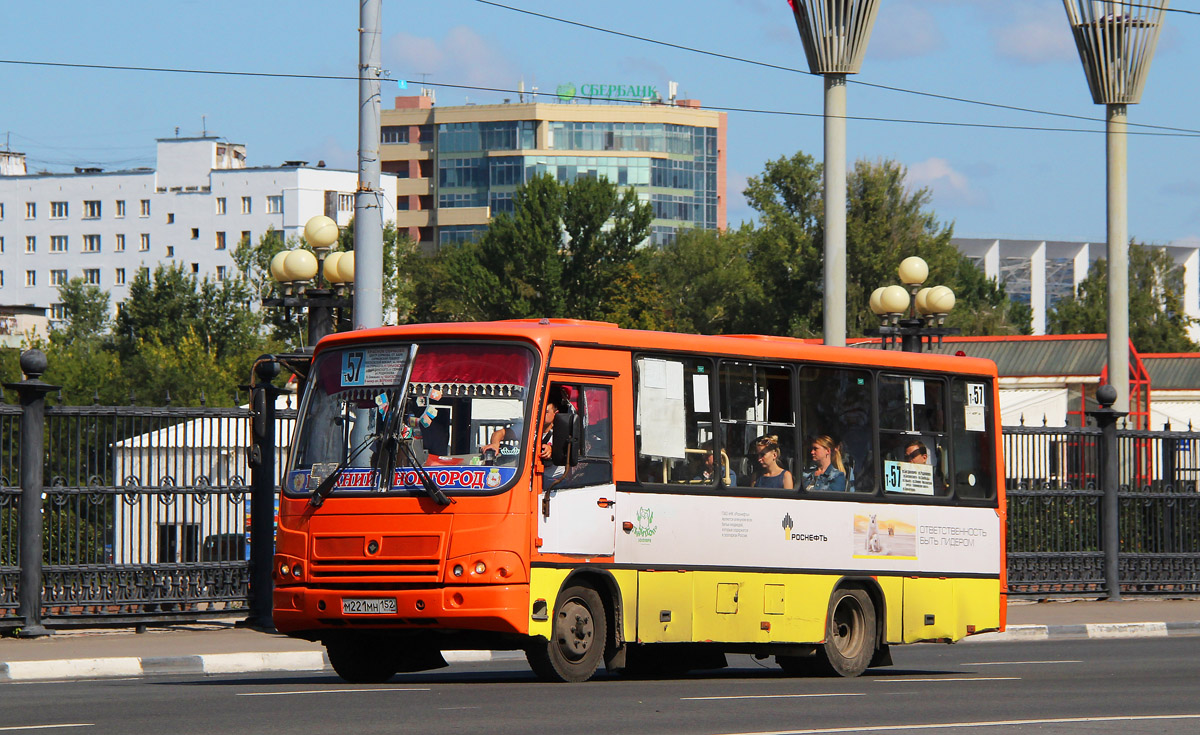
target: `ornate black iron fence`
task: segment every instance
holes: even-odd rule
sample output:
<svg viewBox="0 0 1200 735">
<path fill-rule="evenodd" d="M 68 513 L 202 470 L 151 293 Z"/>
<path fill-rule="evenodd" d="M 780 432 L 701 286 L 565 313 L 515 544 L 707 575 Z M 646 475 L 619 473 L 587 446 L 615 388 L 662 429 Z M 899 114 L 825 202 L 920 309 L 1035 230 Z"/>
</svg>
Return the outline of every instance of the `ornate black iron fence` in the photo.
<svg viewBox="0 0 1200 735">
<path fill-rule="evenodd" d="M 246 614 L 250 584 L 249 547 L 251 411 L 247 408 L 101 407 L 52 406 L 45 409 L 41 525 L 41 622 L 48 625 L 143 623 L 175 619 Z M 21 500 L 19 406 L 0 405 L 0 629 L 22 627 L 25 619 L 18 614 L 20 567 L 19 519 Z M 276 417 L 277 457 L 282 457 L 296 412 L 281 399 Z"/>
<path fill-rule="evenodd" d="M 1004 434 L 1008 505 L 1008 583 L 1011 594 L 1111 594 L 1106 565 L 1105 518 L 1104 433 L 1098 428 L 1005 427 Z M 1116 475 L 1109 490 L 1115 497 L 1116 589 L 1125 594 L 1196 594 L 1200 587 L 1200 433 L 1184 432 L 1115 430 Z"/>
</svg>

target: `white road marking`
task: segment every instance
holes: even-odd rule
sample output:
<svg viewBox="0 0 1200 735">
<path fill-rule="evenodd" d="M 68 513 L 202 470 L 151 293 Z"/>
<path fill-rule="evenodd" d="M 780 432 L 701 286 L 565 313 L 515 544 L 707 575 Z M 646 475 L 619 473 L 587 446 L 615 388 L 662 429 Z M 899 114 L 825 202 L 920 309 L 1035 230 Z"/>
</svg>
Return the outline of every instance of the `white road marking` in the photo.
<svg viewBox="0 0 1200 735">
<path fill-rule="evenodd" d="M 1035 725 L 1084 723 L 1157 721 L 1180 720 L 1200 720 L 1200 714 L 1177 714 L 1179 715 L 1111 716 L 985 721 L 867 726 L 796 730 L 731 733 L 726 735 L 817 735 L 843 733 L 886 732 L 987 727 L 1023 727 Z"/>
<path fill-rule="evenodd" d="M 978 662 L 964 663 L 963 666 L 985 666 L 1008 665 L 1031 665 L 1054 664 L 1078 664 L 1084 662 L 1080 660 L 1046 660 L 1042 661 L 1006 661 Z"/>
<path fill-rule="evenodd" d="M 742 695 L 720 696 L 690 697 L 679 698 L 682 701 L 725 700 L 787 698 L 837 697 L 865 696 L 865 693 L 813 693 L 811 694 L 784 694 L 762 695 Z"/>
<path fill-rule="evenodd" d="M 0 727 L 0 732 L 8 732 L 55 729 L 62 728 L 69 728 L 90 727 L 94 726 L 94 723 L 65 723 L 63 724 L 51 724 L 18 726 L 10 726 Z"/>
<path fill-rule="evenodd" d="M 234 696 L 281 696 L 315 694 L 346 693 L 364 693 L 385 692 L 404 691 L 408 692 L 413 691 L 430 691 L 430 688 L 396 688 L 351 689 L 329 689 L 294 691 L 238 693 Z"/>
<path fill-rule="evenodd" d="M 941 677 L 915 678 L 899 677 L 897 678 L 876 679 L 875 681 L 882 683 L 923 682 L 964 681 L 991 681 L 1020 680 L 1020 677 Z"/>
</svg>

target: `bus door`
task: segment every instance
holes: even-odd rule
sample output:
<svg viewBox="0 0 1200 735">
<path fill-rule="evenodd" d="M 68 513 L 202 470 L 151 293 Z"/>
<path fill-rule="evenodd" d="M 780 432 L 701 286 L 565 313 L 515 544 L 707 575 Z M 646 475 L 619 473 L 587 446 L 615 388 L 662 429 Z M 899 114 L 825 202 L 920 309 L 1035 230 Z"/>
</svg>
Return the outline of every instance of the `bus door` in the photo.
<svg viewBox="0 0 1200 735">
<path fill-rule="evenodd" d="M 612 447 L 612 401 L 613 377 L 592 374 L 600 371 L 556 371 L 551 367 L 546 402 L 554 409 L 543 408 L 543 420 L 550 414 L 560 415 L 559 427 L 563 425 L 560 414 L 577 414 L 581 430 L 571 450 L 574 456 L 565 460 L 561 457 L 537 458 L 538 520 L 538 536 L 541 540 L 540 552 L 593 556 L 612 556 L 615 546 L 615 510 L 616 490 L 613 478 Z M 542 426 L 538 449 L 554 443 L 552 434 Z"/>
</svg>

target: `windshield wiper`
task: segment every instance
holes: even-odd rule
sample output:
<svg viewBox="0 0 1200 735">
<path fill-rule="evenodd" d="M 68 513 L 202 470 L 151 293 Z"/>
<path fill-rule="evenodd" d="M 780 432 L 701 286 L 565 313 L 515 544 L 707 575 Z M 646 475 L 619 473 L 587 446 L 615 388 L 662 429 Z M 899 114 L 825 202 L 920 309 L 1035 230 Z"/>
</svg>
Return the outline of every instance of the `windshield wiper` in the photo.
<svg viewBox="0 0 1200 735">
<path fill-rule="evenodd" d="M 318 509 L 334 488 L 339 477 L 369 444 L 377 438 L 373 435 L 369 435 L 327 476 L 320 483 L 309 498 L 308 504 Z"/>
</svg>

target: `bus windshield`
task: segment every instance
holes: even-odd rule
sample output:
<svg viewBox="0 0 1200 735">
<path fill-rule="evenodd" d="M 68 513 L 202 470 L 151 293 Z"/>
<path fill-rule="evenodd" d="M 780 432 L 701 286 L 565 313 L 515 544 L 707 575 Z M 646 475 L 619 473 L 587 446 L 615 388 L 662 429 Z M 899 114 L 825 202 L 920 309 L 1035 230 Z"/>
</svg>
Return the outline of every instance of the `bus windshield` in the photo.
<svg viewBox="0 0 1200 735">
<path fill-rule="evenodd" d="M 326 350 L 315 361 L 302 407 L 285 490 L 292 494 L 309 494 L 326 478 L 337 472 L 335 495 L 357 492 L 420 492 L 422 467 L 439 488 L 449 491 L 497 491 L 516 478 L 526 434 L 527 398 L 535 359 L 530 349 L 510 344 L 429 343 L 416 345 L 415 356 L 410 344 L 390 343 Z M 382 435 L 388 426 L 402 445 L 394 457 L 380 458 L 381 447 L 390 445 Z M 384 467 L 395 470 L 386 481 L 377 474 Z M 408 377 L 406 396 L 398 395 Z"/>
</svg>

